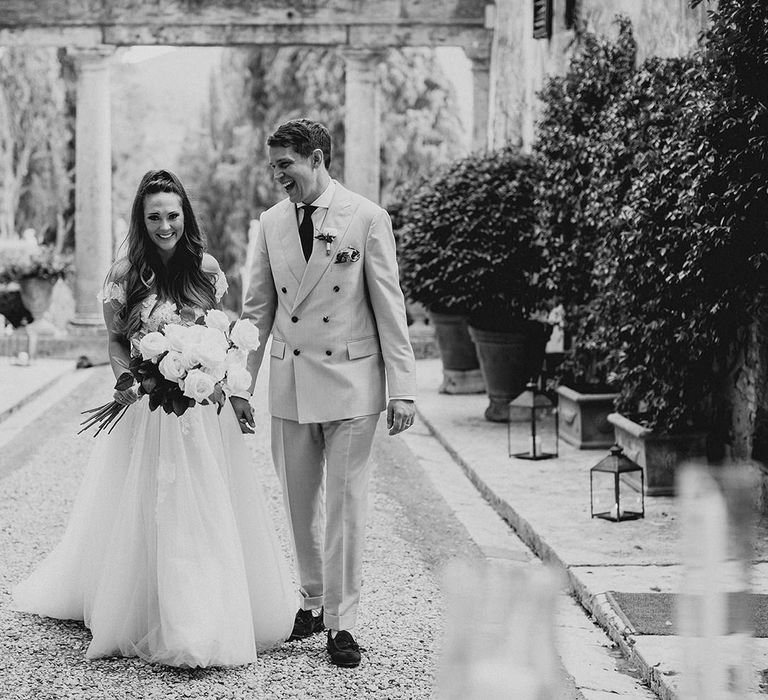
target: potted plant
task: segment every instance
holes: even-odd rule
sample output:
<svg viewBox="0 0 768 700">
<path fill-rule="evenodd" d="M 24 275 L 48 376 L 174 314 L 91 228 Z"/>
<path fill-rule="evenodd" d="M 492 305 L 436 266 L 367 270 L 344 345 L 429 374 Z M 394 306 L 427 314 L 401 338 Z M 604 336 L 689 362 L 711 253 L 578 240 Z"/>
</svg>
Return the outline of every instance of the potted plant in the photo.
<svg viewBox="0 0 768 700">
<path fill-rule="evenodd" d="M 580 342 L 599 352 L 611 382 L 619 386 L 614 412 L 607 417 L 625 454 L 644 468 L 647 495 L 673 494 L 677 465 L 688 459 L 706 460 L 713 444 L 712 428 L 718 423 L 715 395 L 727 372 L 727 359 L 739 331 L 739 276 L 733 268 L 727 276 L 721 273 L 730 267 L 729 240 L 722 230 L 706 232 L 709 196 L 703 183 L 717 178 L 703 130 L 710 86 L 702 78 L 701 65 L 695 56 L 671 59 L 651 58 L 639 68 L 603 115 L 598 135 L 591 147 L 599 174 L 583 200 L 602 236 L 592 269 L 593 297 L 589 305 L 589 321 L 580 326 Z"/>
<path fill-rule="evenodd" d="M 466 315 L 470 336 L 475 345 L 490 403 L 484 415 L 490 420 L 507 421 L 509 413 L 508 403 L 524 390 L 526 383 L 540 371 L 550 327 L 532 318 L 541 310 L 541 249 L 535 240 L 533 195 L 537 172 L 535 160 L 508 146 L 496 151 L 457 160 L 424 183 L 403 207 L 402 254 L 403 282 L 408 294 L 415 296 L 434 312 L 459 311 Z"/>
<path fill-rule="evenodd" d="M 32 316 L 34 322 L 28 326 L 28 330 L 46 334 L 55 333 L 55 327 L 44 316 L 50 304 L 54 286 L 58 280 L 64 278 L 70 272 L 72 264 L 70 256 L 62 254 L 51 245 L 38 244 L 32 232 L 25 232 L 24 236 L 17 240 L 3 241 L 0 245 L 0 284 L 18 283 L 21 301 Z"/>
</svg>

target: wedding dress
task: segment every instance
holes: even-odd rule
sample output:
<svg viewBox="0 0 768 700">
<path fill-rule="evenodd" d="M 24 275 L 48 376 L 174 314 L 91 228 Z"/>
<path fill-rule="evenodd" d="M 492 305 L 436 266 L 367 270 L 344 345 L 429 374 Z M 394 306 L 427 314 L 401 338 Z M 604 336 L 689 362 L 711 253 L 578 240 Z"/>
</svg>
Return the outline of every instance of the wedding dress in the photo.
<svg viewBox="0 0 768 700">
<path fill-rule="evenodd" d="M 229 401 L 218 416 L 215 405 L 196 405 L 179 417 L 159 409 L 151 412 L 146 397 L 131 405 L 112 431 L 97 438 L 62 541 L 13 593 L 15 609 L 53 618 L 83 620 L 93 635 L 86 657 L 138 656 L 148 661 L 183 667 L 229 666 L 254 662 L 258 651 L 274 646 L 289 638 L 298 601 L 250 454 Z M 175 306 L 149 297 L 142 312 L 143 330 L 154 330 L 162 321 L 174 320 Z M 122 289 L 114 284 L 106 299 L 119 302 Z"/>
</svg>

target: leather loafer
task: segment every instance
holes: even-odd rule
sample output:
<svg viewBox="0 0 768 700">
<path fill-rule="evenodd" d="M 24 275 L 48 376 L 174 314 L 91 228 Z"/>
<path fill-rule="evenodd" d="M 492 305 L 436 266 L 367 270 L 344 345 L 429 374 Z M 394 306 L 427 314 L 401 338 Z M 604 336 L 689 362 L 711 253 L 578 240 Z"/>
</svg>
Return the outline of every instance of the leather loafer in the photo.
<svg viewBox="0 0 768 700">
<path fill-rule="evenodd" d="M 323 618 L 323 611 L 321 607 L 320 615 L 317 616 L 313 615 L 311 610 L 299 610 L 296 614 L 293 629 L 289 641 L 304 639 L 325 629 Z"/>
<path fill-rule="evenodd" d="M 327 639 L 327 649 L 330 655 L 332 663 L 337 666 L 348 668 L 356 667 L 360 664 L 361 658 L 360 650 L 351 633 L 345 630 L 339 631 L 334 638 L 331 636 L 331 632 L 329 629 Z"/>
</svg>

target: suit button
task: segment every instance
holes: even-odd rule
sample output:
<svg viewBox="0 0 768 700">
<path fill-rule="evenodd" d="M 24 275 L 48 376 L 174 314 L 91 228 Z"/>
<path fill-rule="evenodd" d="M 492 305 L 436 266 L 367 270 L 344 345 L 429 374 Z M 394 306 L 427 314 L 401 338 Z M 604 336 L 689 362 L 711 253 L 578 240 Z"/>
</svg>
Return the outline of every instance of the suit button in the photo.
<svg viewBox="0 0 768 700">
<path fill-rule="evenodd" d="M 340 291 L 340 287 L 338 286 L 334 286 L 333 289 L 334 292 L 338 292 Z"/>
<path fill-rule="evenodd" d="M 331 356 L 332 355 L 332 351 L 330 350 L 326 350 L 325 353 L 327 356 Z"/>
<path fill-rule="evenodd" d="M 329 322 L 329 318 L 328 316 L 324 316 L 323 318 L 323 322 Z"/>
<path fill-rule="evenodd" d="M 287 293 L 287 289 L 286 287 L 282 287 L 281 289 L 282 293 Z"/>
<path fill-rule="evenodd" d="M 293 352 L 294 355 L 296 356 L 300 355 L 300 350 L 298 349 L 294 349 Z"/>
<path fill-rule="evenodd" d="M 298 321 L 299 320 L 297 316 L 292 316 L 291 320 L 293 323 L 297 323 Z"/>
</svg>

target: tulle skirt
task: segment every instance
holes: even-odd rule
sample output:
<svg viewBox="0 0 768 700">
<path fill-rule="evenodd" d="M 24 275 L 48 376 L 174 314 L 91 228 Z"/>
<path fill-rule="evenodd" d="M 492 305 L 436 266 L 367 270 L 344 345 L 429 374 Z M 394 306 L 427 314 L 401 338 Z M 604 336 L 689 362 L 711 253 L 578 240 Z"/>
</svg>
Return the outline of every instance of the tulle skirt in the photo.
<svg viewBox="0 0 768 700">
<path fill-rule="evenodd" d="M 257 651 L 277 645 L 289 636 L 298 602 L 252 459 L 229 403 L 218 416 L 215 406 L 195 406 L 179 418 L 159 410 L 150 413 L 145 399 L 131 406 L 111 434 L 98 437 L 63 538 L 52 552 L 13 592 L 15 609 L 50 617 L 85 621 L 93 636 L 86 657 L 138 656 L 150 662 L 186 667 L 227 666 L 254 662 Z"/>
</svg>

